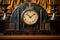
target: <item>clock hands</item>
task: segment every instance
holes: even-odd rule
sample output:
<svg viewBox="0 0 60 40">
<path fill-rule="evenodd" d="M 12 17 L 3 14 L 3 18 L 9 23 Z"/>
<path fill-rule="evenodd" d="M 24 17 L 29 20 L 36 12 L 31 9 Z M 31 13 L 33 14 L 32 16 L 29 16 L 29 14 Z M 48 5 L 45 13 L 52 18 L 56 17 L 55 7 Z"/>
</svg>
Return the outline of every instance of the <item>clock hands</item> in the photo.
<svg viewBox="0 0 60 40">
<path fill-rule="evenodd" d="M 31 17 L 35 15 L 34 13 Z"/>
<path fill-rule="evenodd" d="M 34 14 L 31 16 L 27 14 L 26 15 L 30 17 L 28 18 L 32 18 L 32 16 L 36 15 Z"/>
</svg>

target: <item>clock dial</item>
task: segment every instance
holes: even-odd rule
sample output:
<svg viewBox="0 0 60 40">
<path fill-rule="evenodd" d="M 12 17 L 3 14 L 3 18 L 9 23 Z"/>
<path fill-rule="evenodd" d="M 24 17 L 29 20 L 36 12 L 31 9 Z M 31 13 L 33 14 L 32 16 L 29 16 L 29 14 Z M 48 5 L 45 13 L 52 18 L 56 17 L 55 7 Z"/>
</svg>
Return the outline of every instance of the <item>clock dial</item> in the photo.
<svg viewBox="0 0 60 40">
<path fill-rule="evenodd" d="M 26 24 L 30 25 L 35 24 L 38 20 L 38 13 L 36 11 L 32 10 L 27 10 L 29 11 L 24 12 L 23 16 L 23 20 Z"/>
</svg>

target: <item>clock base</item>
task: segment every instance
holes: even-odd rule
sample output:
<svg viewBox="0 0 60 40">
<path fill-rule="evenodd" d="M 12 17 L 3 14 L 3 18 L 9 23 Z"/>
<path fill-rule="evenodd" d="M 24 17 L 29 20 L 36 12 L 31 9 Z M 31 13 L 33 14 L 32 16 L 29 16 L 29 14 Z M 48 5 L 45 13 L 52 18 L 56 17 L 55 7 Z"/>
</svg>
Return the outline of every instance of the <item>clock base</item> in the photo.
<svg viewBox="0 0 60 40">
<path fill-rule="evenodd" d="M 42 31 L 43 30 L 38 31 L 40 30 L 26 30 L 22 31 L 18 30 L 6 30 L 4 33 L 4 35 L 46 35 L 55 34 L 55 32 L 50 31 L 46 30 Z"/>
</svg>

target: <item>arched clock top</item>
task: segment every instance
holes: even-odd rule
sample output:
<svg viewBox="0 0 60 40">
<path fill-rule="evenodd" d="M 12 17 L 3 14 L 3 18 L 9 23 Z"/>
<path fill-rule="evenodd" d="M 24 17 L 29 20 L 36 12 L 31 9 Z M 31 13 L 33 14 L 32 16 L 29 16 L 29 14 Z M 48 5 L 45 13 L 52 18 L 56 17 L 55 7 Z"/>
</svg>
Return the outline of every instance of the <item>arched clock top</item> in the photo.
<svg viewBox="0 0 60 40">
<path fill-rule="evenodd" d="M 14 22 L 16 17 L 17 17 L 17 14 L 21 14 L 24 10 L 28 7 L 29 3 L 23 3 L 23 4 L 18 6 L 13 12 L 10 18 L 10 22 Z M 46 16 L 47 15 L 46 19 L 48 19 L 48 15 L 47 12 L 44 10 L 45 9 L 40 6 L 34 3 L 31 3 L 31 6 L 34 7 L 35 11 L 36 10 L 39 14 L 41 9 L 42 11 L 44 16 Z M 18 13 L 18 12 L 19 12 L 20 13 Z M 12 21 L 12 19 L 13 19 L 13 20 Z"/>
</svg>

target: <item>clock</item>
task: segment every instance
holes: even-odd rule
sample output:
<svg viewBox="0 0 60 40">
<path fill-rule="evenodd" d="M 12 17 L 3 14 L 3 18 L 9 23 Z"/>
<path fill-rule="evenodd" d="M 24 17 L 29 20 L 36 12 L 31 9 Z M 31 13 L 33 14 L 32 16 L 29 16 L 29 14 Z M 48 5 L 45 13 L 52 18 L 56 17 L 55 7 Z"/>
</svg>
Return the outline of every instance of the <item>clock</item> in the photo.
<svg viewBox="0 0 60 40">
<path fill-rule="evenodd" d="M 44 22 L 49 22 L 48 14 L 47 14 L 46 10 L 44 10 L 44 8 L 41 7 L 42 7 L 34 3 L 30 3 L 28 2 L 28 3 L 25 3 L 17 7 L 14 11 L 10 19 L 10 22 L 12 24 L 13 23 L 14 26 L 14 29 L 21 31 L 20 33 L 22 33 L 23 32 L 24 33 L 24 32 L 27 33 L 27 30 L 30 31 L 30 32 L 28 32 L 30 34 L 31 31 L 32 34 L 38 33 L 39 31 L 41 31 L 41 30 L 45 30 L 46 27 L 44 26 L 45 23 Z M 43 24 L 43 25 L 42 25 Z"/>
<path fill-rule="evenodd" d="M 22 14 L 22 19 L 24 23 L 28 25 L 32 25 L 36 23 L 38 20 L 39 16 L 36 10 L 32 9 L 27 9 L 29 10 L 25 10 Z"/>
</svg>

